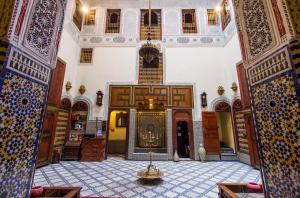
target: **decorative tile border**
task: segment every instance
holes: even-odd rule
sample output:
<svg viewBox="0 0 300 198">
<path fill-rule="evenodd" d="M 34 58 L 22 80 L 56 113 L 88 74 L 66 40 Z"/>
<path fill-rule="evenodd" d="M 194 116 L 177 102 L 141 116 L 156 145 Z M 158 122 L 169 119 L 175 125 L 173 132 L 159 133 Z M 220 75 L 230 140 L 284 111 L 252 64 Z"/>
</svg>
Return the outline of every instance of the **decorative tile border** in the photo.
<svg viewBox="0 0 300 198">
<path fill-rule="evenodd" d="M 30 56 L 14 47 L 15 46 L 11 46 L 10 49 L 7 67 L 9 69 L 27 76 L 39 82 L 44 84 L 48 84 L 50 79 L 51 69 L 45 65 L 40 63 L 39 63 L 33 59 L 29 58 Z"/>
</svg>

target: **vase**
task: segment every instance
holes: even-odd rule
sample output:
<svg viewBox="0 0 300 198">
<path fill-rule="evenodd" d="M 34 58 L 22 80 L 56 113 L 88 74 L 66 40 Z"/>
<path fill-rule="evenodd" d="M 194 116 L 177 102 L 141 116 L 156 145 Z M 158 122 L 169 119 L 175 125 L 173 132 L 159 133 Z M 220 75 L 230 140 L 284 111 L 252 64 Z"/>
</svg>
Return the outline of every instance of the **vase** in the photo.
<svg viewBox="0 0 300 198">
<path fill-rule="evenodd" d="M 199 151 L 199 156 L 201 160 L 201 162 L 204 162 L 205 160 L 206 154 L 205 147 L 204 149 L 203 144 L 200 144 L 199 146 L 198 153 Z"/>
<path fill-rule="evenodd" d="M 179 162 L 179 157 L 176 149 L 174 153 L 174 159 L 173 157 L 174 162 Z"/>
</svg>

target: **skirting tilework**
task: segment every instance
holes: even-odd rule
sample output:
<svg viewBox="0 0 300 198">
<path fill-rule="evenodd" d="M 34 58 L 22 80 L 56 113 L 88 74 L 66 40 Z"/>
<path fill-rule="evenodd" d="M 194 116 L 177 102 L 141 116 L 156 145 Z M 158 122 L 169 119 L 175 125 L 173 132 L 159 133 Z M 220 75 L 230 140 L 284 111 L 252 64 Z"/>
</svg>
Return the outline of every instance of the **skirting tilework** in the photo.
<svg viewBox="0 0 300 198">
<path fill-rule="evenodd" d="M 267 73 L 263 80 L 256 84 L 252 82 L 251 92 L 256 123 L 256 129 L 258 133 L 260 149 L 260 154 L 263 166 L 262 171 L 266 180 L 265 184 L 267 188 L 270 197 L 300 197 L 300 184 L 299 180 L 300 170 L 300 147 L 299 143 L 300 135 L 300 116 L 299 95 L 297 95 L 297 82 L 294 71 L 291 67 L 288 71 L 281 71 L 274 76 L 272 72 Z M 265 63 L 269 63 L 273 70 L 276 74 L 277 62 L 280 59 L 275 57 L 285 48 L 271 56 Z M 281 66 L 284 68 L 284 64 L 291 64 L 290 54 L 289 56 L 285 56 L 286 60 Z M 257 68 L 263 68 L 264 63 L 254 66 L 254 70 Z M 251 82 L 252 74 L 248 69 L 248 72 Z"/>
<path fill-rule="evenodd" d="M 29 189 L 34 168 L 36 154 L 37 150 L 39 135 L 47 90 L 46 86 L 23 77 L 10 71 L 6 70 L 4 80 L 1 80 L 0 105 L 0 127 L 1 131 L 0 142 L 0 179 L 0 197 L 25 197 L 29 193 Z"/>
<path fill-rule="evenodd" d="M 203 144 L 203 139 L 202 122 L 200 121 L 193 121 L 193 125 L 194 139 L 195 156 L 195 160 L 199 160 L 200 159 L 199 156 L 198 149 L 200 144 Z"/>
<path fill-rule="evenodd" d="M 149 162 L 143 161 L 139 161 L 123 160 L 119 158 L 108 158 L 108 160 L 101 162 L 82 163 L 78 162 L 64 162 L 47 166 L 37 170 L 35 174 L 34 185 L 53 186 L 82 186 L 81 196 L 94 196 L 115 197 L 138 198 L 185 198 L 218 198 L 218 189 L 216 184 L 220 182 L 260 182 L 260 172 L 249 166 L 238 162 L 208 162 L 202 163 L 195 161 L 182 161 L 178 162 L 166 161 L 167 162 L 155 161 L 154 163 L 158 168 L 164 172 L 163 182 L 158 185 L 142 185 L 137 178 L 137 171 L 146 168 Z"/>
</svg>

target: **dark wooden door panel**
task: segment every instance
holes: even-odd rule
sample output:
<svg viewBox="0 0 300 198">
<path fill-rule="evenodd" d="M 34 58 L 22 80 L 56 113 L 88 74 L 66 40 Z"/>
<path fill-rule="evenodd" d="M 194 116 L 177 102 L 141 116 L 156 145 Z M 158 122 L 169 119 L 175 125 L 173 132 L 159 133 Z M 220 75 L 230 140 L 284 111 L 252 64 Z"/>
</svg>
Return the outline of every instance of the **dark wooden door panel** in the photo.
<svg viewBox="0 0 300 198">
<path fill-rule="evenodd" d="M 244 108 L 250 108 L 251 105 L 250 100 L 250 96 L 248 86 L 247 80 L 246 71 L 243 65 L 243 63 L 241 63 L 237 65 L 237 71 L 238 79 L 240 90 L 242 102 Z"/>
<path fill-rule="evenodd" d="M 217 155 L 220 154 L 220 146 L 217 121 L 216 113 L 214 112 L 202 112 L 203 128 L 204 146 L 204 147 L 206 150 L 207 154 L 213 154 Z"/>
<path fill-rule="evenodd" d="M 37 159 L 37 167 L 38 167 L 49 164 L 51 160 L 51 156 L 54 136 L 56 124 L 56 116 L 57 118 L 56 112 L 52 112 L 47 110 L 44 118 L 44 122 L 42 131 L 40 141 L 39 149 Z"/>
<path fill-rule="evenodd" d="M 250 158 L 252 166 L 259 169 L 260 164 L 259 161 L 258 147 L 256 137 L 253 120 L 252 114 L 250 113 L 248 113 L 244 115 L 245 121 L 245 127 L 247 134 L 248 139 L 248 143 Z"/>
<path fill-rule="evenodd" d="M 53 106 L 59 107 L 61 103 L 61 97 L 64 79 L 66 65 L 59 58 L 56 65 L 56 67 L 53 71 L 51 79 L 48 97 L 48 104 L 55 105 Z"/>
</svg>

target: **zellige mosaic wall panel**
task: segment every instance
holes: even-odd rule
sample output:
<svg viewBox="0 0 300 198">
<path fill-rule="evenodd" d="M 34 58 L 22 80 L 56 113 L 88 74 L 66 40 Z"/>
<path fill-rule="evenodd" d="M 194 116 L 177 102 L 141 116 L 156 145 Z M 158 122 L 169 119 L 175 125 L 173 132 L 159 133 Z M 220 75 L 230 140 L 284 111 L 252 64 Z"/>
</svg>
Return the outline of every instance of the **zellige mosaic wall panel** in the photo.
<svg viewBox="0 0 300 198">
<path fill-rule="evenodd" d="M 1 131 L 0 142 L 0 190 L 0 197 L 24 197 L 28 194 L 34 167 L 38 139 L 41 126 L 41 122 L 47 90 L 46 86 L 32 81 L 11 72 L 6 72 L 5 79 L 1 82 L 0 103 L 0 127 Z"/>
<path fill-rule="evenodd" d="M 300 146 L 299 142 L 300 136 L 300 116 L 299 95 L 298 84 L 293 65 L 295 60 L 290 57 L 298 57 L 300 53 L 296 56 L 289 52 L 296 51 L 286 46 L 268 57 L 267 59 L 248 69 L 255 120 L 257 134 L 259 139 L 260 154 L 262 162 L 262 175 L 263 173 L 269 197 L 296 197 L 300 196 L 300 185 L 299 181 L 300 169 Z"/>
</svg>

